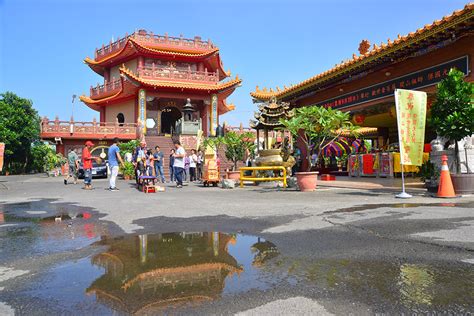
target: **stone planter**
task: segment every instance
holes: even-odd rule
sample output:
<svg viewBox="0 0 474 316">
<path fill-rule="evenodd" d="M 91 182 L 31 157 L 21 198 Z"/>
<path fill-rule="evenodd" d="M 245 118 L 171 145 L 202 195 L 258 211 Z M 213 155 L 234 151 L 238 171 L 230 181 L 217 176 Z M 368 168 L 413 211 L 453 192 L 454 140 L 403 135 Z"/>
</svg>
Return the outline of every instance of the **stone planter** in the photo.
<svg viewBox="0 0 474 316">
<path fill-rule="evenodd" d="M 300 191 L 305 192 L 311 192 L 315 190 L 317 185 L 317 178 L 318 172 L 296 172 L 295 175 L 297 179 L 297 183 L 300 190 Z"/>
<path fill-rule="evenodd" d="M 429 193 L 437 193 L 438 191 L 438 185 L 439 185 L 438 181 L 426 180 L 425 181 L 425 187 Z"/>
<path fill-rule="evenodd" d="M 227 179 L 235 181 L 237 183 L 241 182 L 240 181 L 240 171 L 227 171 Z"/>
<path fill-rule="evenodd" d="M 451 177 L 453 184 L 455 192 L 457 195 L 461 195 L 474 194 L 474 175 L 473 173 L 469 174 L 465 173 L 463 174 L 451 174 Z"/>
</svg>

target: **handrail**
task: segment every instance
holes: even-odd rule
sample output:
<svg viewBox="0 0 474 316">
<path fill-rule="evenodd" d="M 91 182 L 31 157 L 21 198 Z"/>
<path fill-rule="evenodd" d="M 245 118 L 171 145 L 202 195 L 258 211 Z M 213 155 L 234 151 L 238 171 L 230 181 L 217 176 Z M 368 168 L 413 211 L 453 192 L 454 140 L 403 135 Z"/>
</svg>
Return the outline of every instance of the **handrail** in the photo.
<svg viewBox="0 0 474 316">
<path fill-rule="evenodd" d="M 111 41 L 108 45 L 104 45 L 100 48 L 96 48 L 95 53 L 95 59 L 109 55 L 123 48 L 129 37 L 141 42 L 153 45 L 159 45 L 183 47 L 195 50 L 206 50 L 215 48 L 214 44 L 209 40 L 204 42 L 199 36 L 195 36 L 193 39 L 181 37 L 183 36 L 177 37 L 168 36 L 165 32 L 165 35 L 160 35 L 141 30 L 130 35 L 127 34 L 123 37 L 115 41 Z"/>
<path fill-rule="evenodd" d="M 243 185 L 243 181 L 253 181 L 254 183 L 260 181 L 283 181 L 283 185 L 286 189 L 287 185 L 287 172 L 285 167 L 281 166 L 261 166 L 257 167 L 243 167 L 239 168 L 240 172 L 240 186 L 242 189 Z M 257 177 L 256 172 L 257 171 L 266 171 L 264 170 L 283 171 L 283 175 L 280 177 L 281 176 L 275 177 Z M 247 178 L 244 174 L 245 171 L 252 171 L 252 176 Z"/>
<path fill-rule="evenodd" d="M 153 64 L 152 66 L 145 66 L 137 68 L 137 72 L 140 77 L 148 79 L 159 79 L 176 80 L 183 81 L 181 80 L 190 81 L 218 83 L 219 81 L 219 73 L 217 72 L 198 71 L 188 70 L 179 69 L 171 67 L 157 67 Z"/>
<path fill-rule="evenodd" d="M 98 134 L 103 135 L 122 135 L 133 136 L 137 134 L 137 124 L 135 123 L 102 122 L 92 121 L 93 122 L 77 121 L 60 121 L 59 119 L 49 120 L 46 118 L 41 119 L 41 134 L 55 134 L 61 136 L 58 134 L 65 134 L 69 136 L 74 136 L 74 134 L 85 134 L 94 135 Z"/>
<path fill-rule="evenodd" d="M 97 97 L 103 94 L 107 93 L 114 92 L 120 89 L 122 84 L 121 79 L 117 79 L 115 80 L 109 81 L 105 81 L 103 85 L 98 84 L 95 87 L 91 86 L 90 89 L 90 96 L 93 97 Z"/>
</svg>

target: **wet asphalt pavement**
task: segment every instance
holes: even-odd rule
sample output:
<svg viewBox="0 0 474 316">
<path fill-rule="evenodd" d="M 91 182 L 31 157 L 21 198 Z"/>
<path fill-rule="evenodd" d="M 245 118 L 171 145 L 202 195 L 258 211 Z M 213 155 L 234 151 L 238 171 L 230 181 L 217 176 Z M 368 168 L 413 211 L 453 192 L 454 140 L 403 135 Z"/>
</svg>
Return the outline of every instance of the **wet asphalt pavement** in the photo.
<svg viewBox="0 0 474 316">
<path fill-rule="evenodd" d="M 168 187 L 166 192 L 147 195 L 136 191 L 132 185 L 121 181 L 121 192 L 107 192 L 105 180 L 95 181 L 96 189 L 91 192 L 81 190 L 79 186 L 63 186 L 57 178 L 25 177 L 0 177 L 0 314 L 39 315 L 218 314 L 326 314 L 347 315 L 438 313 L 468 315 L 474 313 L 474 197 L 449 200 L 432 199 L 417 191 L 408 203 L 393 198 L 393 193 L 329 188 L 308 194 L 268 187 L 227 190 L 190 185 L 181 190 Z"/>
</svg>

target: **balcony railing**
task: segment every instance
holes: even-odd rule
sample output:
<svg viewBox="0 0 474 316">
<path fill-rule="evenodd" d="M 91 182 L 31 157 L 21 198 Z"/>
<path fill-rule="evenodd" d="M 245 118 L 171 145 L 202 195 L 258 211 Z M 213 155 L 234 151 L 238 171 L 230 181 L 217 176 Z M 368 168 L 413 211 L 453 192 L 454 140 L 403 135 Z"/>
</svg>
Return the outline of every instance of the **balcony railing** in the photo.
<svg viewBox="0 0 474 316">
<path fill-rule="evenodd" d="M 192 121 L 185 121 L 181 119 L 176 122 L 176 131 L 178 135 L 197 135 L 199 130 L 202 130 L 202 123 L 201 119 Z"/>
<path fill-rule="evenodd" d="M 153 65 L 151 66 L 140 67 L 136 69 L 139 77 L 146 79 L 153 79 L 151 80 L 161 79 L 175 81 L 187 81 L 194 82 L 215 83 L 219 82 L 219 74 L 217 70 L 217 72 L 197 71 L 177 69 L 175 68 L 162 67 L 158 68 Z"/>
<path fill-rule="evenodd" d="M 121 81 L 122 80 L 118 79 L 117 80 L 107 81 L 106 80 L 104 84 L 100 85 L 99 84 L 95 87 L 91 86 L 90 89 L 90 97 L 93 98 L 102 98 L 115 93 L 119 91 L 121 87 Z"/>
<path fill-rule="evenodd" d="M 171 47 L 181 48 L 185 48 L 189 50 L 203 51 L 215 48 L 211 41 L 203 41 L 200 37 L 196 36 L 192 39 L 185 38 L 181 36 L 179 37 L 174 37 L 168 36 L 165 32 L 165 35 L 159 35 L 143 30 L 141 30 L 130 35 L 127 34 L 122 38 L 96 49 L 95 52 L 95 60 L 100 59 L 121 49 L 125 46 L 128 38 L 130 37 L 144 44 L 151 46 L 159 46 L 173 48 Z"/>
<path fill-rule="evenodd" d="M 96 122 L 95 120 L 91 122 L 69 121 L 61 121 L 57 118 L 53 121 L 43 118 L 40 125 L 41 130 L 40 134 L 42 138 L 74 138 L 78 139 L 83 138 L 100 139 L 117 137 L 121 139 L 135 139 L 137 135 L 137 124 L 133 123 L 125 123 L 119 124 L 118 122 L 114 123 L 108 122 Z"/>
</svg>

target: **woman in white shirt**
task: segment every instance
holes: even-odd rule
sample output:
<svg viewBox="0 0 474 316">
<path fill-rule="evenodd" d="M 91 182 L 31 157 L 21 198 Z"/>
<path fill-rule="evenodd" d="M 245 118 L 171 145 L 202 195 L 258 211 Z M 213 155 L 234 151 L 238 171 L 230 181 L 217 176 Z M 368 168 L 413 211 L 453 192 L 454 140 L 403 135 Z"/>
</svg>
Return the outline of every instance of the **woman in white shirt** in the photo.
<svg viewBox="0 0 474 316">
<path fill-rule="evenodd" d="M 191 182 L 196 181 L 196 169 L 197 157 L 196 152 L 193 148 L 191 151 L 191 155 L 189 157 L 189 162 L 190 180 Z"/>
</svg>

